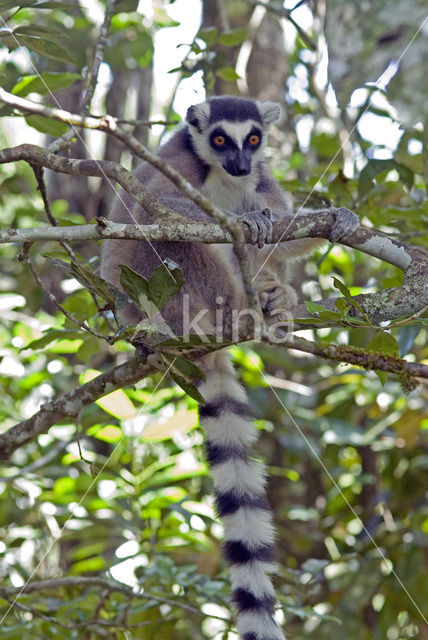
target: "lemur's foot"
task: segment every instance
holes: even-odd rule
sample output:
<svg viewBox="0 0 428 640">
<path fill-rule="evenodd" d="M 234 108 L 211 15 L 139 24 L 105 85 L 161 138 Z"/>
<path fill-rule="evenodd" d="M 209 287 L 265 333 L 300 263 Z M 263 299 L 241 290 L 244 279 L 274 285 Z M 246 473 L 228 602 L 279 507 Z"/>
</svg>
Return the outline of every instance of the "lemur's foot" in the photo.
<svg viewBox="0 0 428 640">
<path fill-rule="evenodd" d="M 272 242 L 273 226 L 271 219 L 271 211 L 268 207 L 264 209 L 259 211 L 248 212 L 239 216 L 239 221 L 245 224 L 250 228 L 251 236 L 251 243 L 258 246 L 258 248 L 262 248 L 266 242 Z"/>
<path fill-rule="evenodd" d="M 294 288 L 286 284 L 282 284 L 261 292 L 259 297 L 262 309 L 266 316 L 273 316 L 278 317 L 279 312 L 283 312 L 289 315 L 290 308 L 297 304 L 298 298 Z"/>
<path fill-rule="evenodd" d="M 355 213 L 344 207 L 339 208 L 335 209 L 336 214 L 336 218 L 330 233 L 329 241 L 334 242 L 339 242 L 346 239 L 350 235 L 359 227 L 359 218 Z"/>
</svg>

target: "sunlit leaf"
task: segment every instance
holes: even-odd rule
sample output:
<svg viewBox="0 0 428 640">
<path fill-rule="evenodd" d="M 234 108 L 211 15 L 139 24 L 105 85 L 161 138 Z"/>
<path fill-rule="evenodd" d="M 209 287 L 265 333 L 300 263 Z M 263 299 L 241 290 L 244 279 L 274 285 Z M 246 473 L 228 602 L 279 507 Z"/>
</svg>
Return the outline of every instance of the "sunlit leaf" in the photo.
<svg viewBox="0 0 428 640">
<path fill-rule="evenodd" d="M 92 436 L 100 440 L 111 443 L 115 443 L 119 441 L 124 436 L 120 428 L 114 425 L 109 425 L 102 427 L 95 425 L 87 430 L 87 435 Z"/>
<path fill-rule="evenodd" d="M 30 93 L 34 92 L 43 95 L 65 88 L 71 85 L 72 83 L 81 78 L 80 74 L 68 72 L 60 73 L 44 72 L 39 75 L 31 75 L 23 76 L 13 88 L 11 92 L 16 95 L 22 96 L 26 96 Z"/>
<path fill-rule="evenodd" d="M 178 410 L 174 415 L 167 419 L 154 422 L 145 427 L 142 436 L 142 440 L 155 442 L 164 440 L 172 437 L 178 434 L 183 434 L 194 428 L 198 423 L 198 415 L 196 411 Z"/>
<path fill-rule="evenodd" d="M 97 405 L 101 407 L 105 411 L 111 415 L 119 419 L 126 419 L 134 417 L 136 414 L 136 410 L 132 402 L 122 389 L 118 389 L 96 400 Z M 81 382 L 85 383 L 100 375 L 99 371 L 88 369 L 81 377 Z"/>
</svg>

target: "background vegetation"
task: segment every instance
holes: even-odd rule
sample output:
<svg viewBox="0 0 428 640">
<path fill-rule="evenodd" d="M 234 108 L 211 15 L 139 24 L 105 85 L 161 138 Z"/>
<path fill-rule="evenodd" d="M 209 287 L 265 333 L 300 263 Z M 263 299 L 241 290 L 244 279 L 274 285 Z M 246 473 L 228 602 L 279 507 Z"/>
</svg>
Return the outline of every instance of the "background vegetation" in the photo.
<svg viewBox="0 0 428 640">
<path fill-rule="evenodd" d="M 148 128 L 139 122 L 151 119 L 180 120 L 184 105 L 203 100 L 204 93 L 237 93 L 282 102 L 286 116 L 272 135 L 269 154 L 274 173 L 298 205 L 310 195 L 309 204 L 347 206 L 359 214 L 362 222 L 410 242 L 428 246 L 426 110 L 426 26 L 417 34 L 426 14 L 422 2 L 357 3 L 333 0 L 325 17 L 325 2 L 273 4 L 269 9 L 254 1 L 202 2 L 202 28 L 188 40 L 189 3 L 120 1 L 108 4 L 111 16 L 91 111 L 139 121 L 133 133 L 153 148 L 173 126 Z M 174 382 L 159 375 L 117 392 L 80 411 L 78 419 L 57 424 L 2 465 L 0 492 L 0 639 L 108 638 L 233 639 L 228 579 L 221 560 L 221 528 L 215 516 L 195 403 Z M 428 637 L 428 506 L 427 502 L 428 438 L 427 385 L 405 394 L 399 379 L 281 349 L 253 344 L 232 349 L 237 371 L 246 387 L 262 433 L 258 452 L 270 464 L 269 496 L 276 515 L 281 570 L 275 582 L 290 638 L 399 640 Z M 40 288 L 19 255 L 20 245 L 0 245 L 0 281 L 1 431 L 32 415 L 41 404 L 132 354 L 133 348 L 123 340 L 110 347 L 65 317 L 46 294 L 48 288 L 72 316 L 103 335 L 112 332 L 92 295 L 56 268 L 54 258 L 69 259 L 58 243 L 38 242 L 31 247 L 31 261 L 46 290 Z M 15 94 L 79 113 L 89 109 L 82 99 L 82 82 L 87 84 L 106 4 L 98 1 L 0 0 L 0 70 L 2 87 Z M 333 293 L 333 274 L 356 293 L 402 284 L 398 269 L 337 245 L 326 254 L 319 253 L 305 268 L 304 298 L 316 299 Z M 48 196 L 57 224 L 83 223 L 106 213 L 113 194 L 100 179 L 47 174 Z M 32 169 L 25 163 L 0 164 L 1 227 L 27 228 L 50 224 Z M 1 147 L 32 141 L 47 146 L 69 126 L 1 107 Z M 427 361 L 427 313 L 387 328 L 408 361 Z M 97 157 L 132 164 L 131 154 L 111 138 L 97 133 L 73 141 L 72 157 Z M 377 331 L 373 327 L 347 328 L 324 328 L 306 333 L 312 340 L 366 347 Z M 165 99 L 166 76 L 156 75 L 169 34 L 184 34 L 171 69 L 170 95 Z M 73 249 L 96 270 L 99 245 L 88 242 Z M 374 82 L 388 66 L 390 81 Z M 34 590 L 19 591 L 30 580 Z"/>
</svg>

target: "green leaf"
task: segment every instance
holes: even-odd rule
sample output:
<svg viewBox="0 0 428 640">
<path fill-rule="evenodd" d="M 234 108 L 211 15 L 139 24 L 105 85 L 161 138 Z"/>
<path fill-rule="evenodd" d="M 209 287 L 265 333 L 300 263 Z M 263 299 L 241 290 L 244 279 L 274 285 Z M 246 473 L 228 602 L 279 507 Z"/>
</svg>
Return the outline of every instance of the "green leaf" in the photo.
<svg viewBox="0 0 428 640">
<path fill-rule="evenodd" d="M 192 362 L 182 357 L 178 357 L 171 354 L 163 353 L 161 354 L 165 361 L 171 363 L 169 369 L 169 373 L 174 380 L 187 394 L 198 402 L 203 404 L 206 402 L 195 386 L 194 381 L 199 380 L 205 380 L 205 375 L 201 369 Z"/>
<path fill-rule="evenodd" d="M 80 74 L 68 72 L 62 73 L 44 72 L 39 75 L 31 75 L 23 76 L 13 88 L 11 92 L 15 95 L 26 96 L 30 93 L 34 92 L 43 95 L 65 88 L 71 85 L 72 83 L 81 78 Z"/>
<path fill-rule="evenodd" d="M 192 398 L 196 400 L 200 404 L 205 404 L 205 400 L 194 385 L 181 376 L 173 372 L 170 372 L 171 376 L 176 383 Z"/>
<path fill-rule="evenodd" d="M 318 304 L 311 301 L 305 301 L 306 307 L 309 313 L 319 315 L 317 320 L 321 320 L 325 322 L 335 322 L 342 321 L 343 317 L 342 313 L 335 312 L 328 309 Z"/>
<path fill-rule="evenodd" d="M 129 267 L 125 265 L 119 265 L 121 269 L 120 282 L 121 285 L 133 300 L 139 304 L 140 296 L 142 293 L 149 297 L 148 289 L 149 283 L 145 278 Z"/>
<path fill-rule="evenodd" d="M 32 115 L 24 117 L 28 125 L 43 133 L 45 133 L 53 137 L 59 137 L 63 135 L 69 128 L 67 124 L 58 121 L 53 119 L 38 115 Z"/>
<path fill-rule="evenodd" d="M 140 31 L 137 36 L 137 37 L 130 45 L 130 52 L 133 58 L 137 60 L 139 66 L 143 68 L 149 66 L 152 62 L 154 50 L 153 41 L 151 35 L 146 31 Z"/>
<path fill-rule="evenodd" d="M 25 26 L 19 26 L 14 30 L 14 34 L 18 40 L 23 37 L 29 37 L 34 38 L 47 39 L 60 45 L 65 45 L 65 41 L 69 41 L 67 30 L 55 28 L 33 23 Z"/>
<path fill-rule="evenodd" d="M 81 264 L 73 261 L 69 263 L 58 259 L 52 259 L 51 261 L 54 266 L 61 269 L 74 278 L 84 287 L 95 295 L 100 297 L 108 303 L 114 309 L 120 301 L 124 307 L 129 301 L 124 294 L 109 283 L 94 274 L 92 270 Z M 45 254 L 49 257 L 49 254 Z"/>
<path fill-rule="evenodd" d="M 173 360 L 172 369 L 178 371 L 186 377 L 186 379 L 191 380 L 199 379 L 200 380 L 205 380 L 206 377 L 202 370 L 194 363 L 182 357 L 172 356 Z"/>
<path fill-rule="evenodd" d="M 180 289 L 184 282 L 184 278 L 181 269 L 177 264 L 170 260 L 166 259 L 163 264 L 156 268 L 152 275 L 148 284 L 148 296 L 154 303 L 159 310 L 163 308 L 171 297 Z"/>
<path fill-rule="evenodd" d="M 394 336 L 387 332 L 379 330 L 366 346 L 365 349 L 366 352 L 371 352 L 394 356 L 395 357 L 399 357 L 399 346 L 397 341 Z"/>
<path fill-rule="evenodd" d="M 213 27 L 209 27 L 205 29 L 201 29 L 198 33 L 196 37 L 201 39 L 205 42 L 208 47 L 212 46 L 216 41 L 217 40 L 218 32 L 217 28 Z"/>
<path fill-rule="evenodd" d="M 222 79 L 228 82 L 233 82 L 240 78 L 240 77 L 237 73 L 234 68 L 230 67 L 225 67 L 221 69 L 219 69 L 216 73 L 216 75 Z"/>
<path fill-rule="evenodd" d="M 83 338 L 85 339 L 82 344 L 79 348 L 76 355 L 81 361 L 87 364 L 92 356 L 98 353 L 100 348 L 100 342 L 98 338 L 92 337 Z"/>
<path fill-rule="evenodd" d="M 312 314 L 319 314 L 319 313 L 327 311 L 327 309 L 323 306 L 314 302 L 310 301 L 305 301 L 305 305 L 307 309 L 308 312 Z"/>
<path fill-rule="evenodd" d="M 118 427 L 114 425 L 108 425 L 100 427 L 100 425 L 94 425 L 89 427 L 86 432 L 88 436 L 91 436 L 108 443 L 116 443 L 121 440 L 123 435 L 122 430 Z"/>
<path fill-rule="evenodd" d="M 32 51 L 44 57 L 63 62 L 67 62 L 72 64 L 76 64 L 75 61 L 66 49 L 55 42 L 41 37 L 34 37 L 16 34 L 20 45 L 26 47 Z"/>
<path fill-rule="evenodd" d="M 410 352 L 413 347 L 415 340 L 419 334 L 423 327 L 419 324 L 414 324 L 412 325 L 404 326 L 400 331 L 398 335 L 397 341 L 399 345 L 400 351 L 400 356 L 403 356 Z"/>
<path fill-rule="evenodd" d="M 335 304 L 336 308 L 340 311 L 344 318 L 347 314 L 348 310 L 350 309 L 350 305 L 348 304 L 344 298 L 339 298 L 335 300 Z"/>
<path fill-rule="evenodd" d="M 340 281 L 340 280 L 333 276 L 333 283 L 335 287 L 340 291 L 345 298 L 353 307 L 357 309 L 362 316 L 369 322 L 369 318 L 362 308 L 352 295 L 349 290 L 344 283 Z"/>
<path fill-rule="evenodd" d="M 40 349 L 45 347 L 58 339 L 62 340 L 63 339 L 71 340 L 78 339 L 82 338 L 82 333 L 74 330 L 54 329 L 48 329 L 41 338 L 34 340 L 20 350 L 31 349 L 35 350 Z"/>
<path fill-rule="evenodd" d="M 242 43 L 246 39 L 248 32 L 248 30 L 244 28 L 238 28 L 240 29 L 235 29 L 228 32 L 223 32 L 218 38 L 218 42 L 224 46 L 228 47 L 229 46 L 234 46 Z"/>
<path fill-rule="evenodd" d="M 395 357 L 399 357 L 399 346 L 397 341 L 394 336 L 384 331 L 378 331 L 365 347 L 365 351 L 369 353 L 378 353 L 384 355 L 390 355 Z M 384 371 L 374 370 L 382 385 L 384 385 L 388 377 L 389 373 Z"/>
<path fill-rule="evenodd" d="M 414 174 L 411 169 L 393 159 L 370 159 L 359 175 L 358 188 L 361 197 L 365 195 L 372 189 L 373 181 L 379 174 L 395 169 L 398 173 L 401 181 L 405 184 L 411 187 L 414 181 Z"/>
</svg>

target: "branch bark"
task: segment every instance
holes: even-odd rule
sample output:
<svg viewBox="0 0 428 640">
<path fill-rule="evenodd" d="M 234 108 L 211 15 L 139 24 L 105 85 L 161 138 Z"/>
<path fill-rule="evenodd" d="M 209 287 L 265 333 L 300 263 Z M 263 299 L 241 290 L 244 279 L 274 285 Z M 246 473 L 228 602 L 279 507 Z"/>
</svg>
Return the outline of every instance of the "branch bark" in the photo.
<svg viewBox="0 0 428 640">
<path fill-rule="evenodd" d="M 0 436 L 0 459 L 8 459 L 14 451 L 39 435 L 48 431 L 50 427 L 67 417 L 77 417 L 80 410 L 102 397 L 120 388 L 134 384 L 140 380 L 156 372 L 156 368 L 148 363 L 140 356 L 132 358 L 124 364 L 112 368 L 95 378 L 47 402 L 30 418 L 16 425 Z"/>
</svg>

